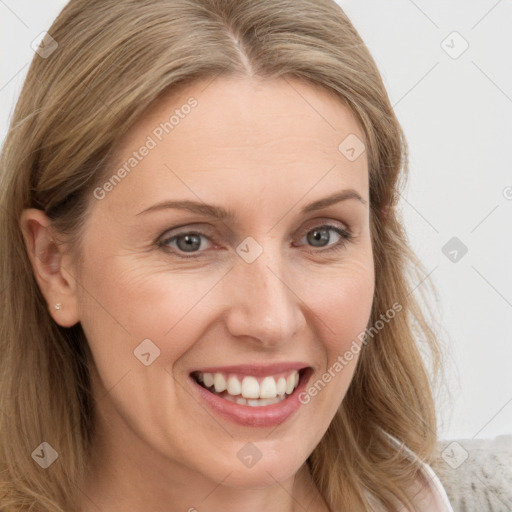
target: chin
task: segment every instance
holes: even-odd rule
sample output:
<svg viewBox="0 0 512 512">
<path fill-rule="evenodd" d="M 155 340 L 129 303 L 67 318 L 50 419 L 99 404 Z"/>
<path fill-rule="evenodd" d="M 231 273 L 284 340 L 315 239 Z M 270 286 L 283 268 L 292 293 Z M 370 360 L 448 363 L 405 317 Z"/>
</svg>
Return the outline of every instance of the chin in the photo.
<svg viewBox="0 0 512 512">
<path fill-rule="evenodd" d="M 223 483 L 226 487 L 241 489 L 261 489 L 275 486 L 278 483 L 286 481 L 294 477 L 300 467 L 291 469 L 283 467 L 277 467 L 270 464 L 256 469 L 257 467 L 240 469 L 236 467 Z"/>
<path fill-rule="evenodd" d="M 226 487 L 252 489 L 265 488 L 290 479 L 301 469 L 307 458 L 307 454 L 300 456 L 296 451 L 296 443 L 290 443 L 290 448 L 288 453 L 283 453 L 283 447 L 282 443 L 278 443 L 277 448 L 265 450 L 263 447 L 258 453 L 254 450 L 254 456 L 251 461 L 248 456 L 244 463 L 244 455 L 251 452 L 248 448 L 249 444 L 243 446 L 240 456 L 240 461 L 238 457 L 226 459 L 220 470 L 218 465 L 214 472 L 213 479 L 217 481 L 221 478 L 229 474 L 223 482 Z"/>
</svg>

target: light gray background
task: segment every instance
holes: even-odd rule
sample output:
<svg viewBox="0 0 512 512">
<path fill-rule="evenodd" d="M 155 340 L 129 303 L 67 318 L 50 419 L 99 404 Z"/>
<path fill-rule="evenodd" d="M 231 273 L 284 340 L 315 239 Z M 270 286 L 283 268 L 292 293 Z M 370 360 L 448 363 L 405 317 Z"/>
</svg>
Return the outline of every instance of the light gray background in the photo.
<svg viewBox="0 0 512 512">
<path fill-rule="evenodd" d="M 433 0 L 339 0 L 341 5 L 370 49 L 382 74 L 393 105 L 406 134 L 410 150 L 410 177 L 401 205 L 412 245 L 426 266 L 429 279 L 439 291 L 441 302 L 437 309 L 443 329 L 439 334 L 445 347 L 452 400 L 438 399 L 441 438 L 488 438 L 512 432 L 512 154 L 512 0 L 453 1 Z M 9 119 L 32 57 L 31 42 L 49 26 L 66 1 L 0 0 L 0 140 L 4 139 Z M 452 237 L 457 237 L 469 250 L 454 263 L 441 250 Z M 470 46 L 459 56 L 465 42 Z"/>
</svg>

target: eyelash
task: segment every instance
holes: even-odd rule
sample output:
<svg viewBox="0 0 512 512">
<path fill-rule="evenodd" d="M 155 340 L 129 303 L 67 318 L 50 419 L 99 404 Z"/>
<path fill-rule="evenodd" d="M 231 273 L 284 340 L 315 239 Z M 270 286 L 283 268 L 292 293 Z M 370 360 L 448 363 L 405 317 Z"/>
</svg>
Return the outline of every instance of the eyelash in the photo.
<svg viewBox="0 0 512 512">
<path fill-rule="evenodd" d="M 355 237 L 352 233 L 347 230 L 331 224 L 321 224 L 305 232 L 303 236 L 319 228 L 328 228 L 335 231 L 341 237 L 339 241 L 325 248 L 319 248 L 318 250 L 306 251 L 312 254 L 315 253 L 334 253 L 345 249 L 348 244 L 352 242 Z M 195 253 L 189 253 L 194 255 L 184 256 L 182 255 L 187 253 L 175 249 L 171 249 L 167 244 L 184 235 L 191 234 L 201 236 L 210 239 L 210 237 L 204 233 L 192 230 L 183 231 L 168 238 L 160 238 L 157 242 L 158 247 L 167 252 L 170 252 L 183 259 L 196 259 L 202 256 L 203 251 L 199 251 Z M 218 243 L 213 239 L 209 240 L 215 244 Z"/>
</svg>

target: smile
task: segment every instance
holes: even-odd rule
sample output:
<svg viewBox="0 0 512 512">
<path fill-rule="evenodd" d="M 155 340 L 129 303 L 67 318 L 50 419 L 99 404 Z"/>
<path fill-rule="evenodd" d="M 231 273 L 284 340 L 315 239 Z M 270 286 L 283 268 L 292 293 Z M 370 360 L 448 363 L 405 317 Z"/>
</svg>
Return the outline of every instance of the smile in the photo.
<svg viewBox="0 0 512 512">
<path fill-rule="evenodd" d="M 190 376 L 191 382 L 201 401 L 218 416 L 244 426 L 259 427 L 275 426 L 281 424 L 303 405 L 298 398 L 301 390 L 305 389 L 307 382 L 313 373 L 313 369 L 302 364 L 284 365 L 276 365 L 258 367 L 250 365 L 235 367 L 213 368 L 191 371 Z"/>
<path fill-rule="evenodd" d="M 299 382 L 299 371 L 296 370 L 278 375 L 273 375 L 262 377 L 258 377 L 250 375 L 242 377 L 234 374 L 201 372 L 197 372 L 193 375 L 196 381 L 211 392 L 229 401 L 242 405 L 257 407 L 274 404 L 283 400 L 295 390 Z"/>
</svg>

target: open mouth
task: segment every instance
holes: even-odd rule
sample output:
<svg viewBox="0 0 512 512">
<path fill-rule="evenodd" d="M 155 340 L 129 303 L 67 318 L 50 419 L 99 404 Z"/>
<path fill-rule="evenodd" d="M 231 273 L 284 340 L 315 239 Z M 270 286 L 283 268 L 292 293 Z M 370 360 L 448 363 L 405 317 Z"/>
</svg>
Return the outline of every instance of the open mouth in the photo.
<svg viewBox="0 0 512 512">
<path fill-rule="evenodd" d="M 292 395 L 304 378 L 308 368 L 299 369 L 262 377 L 257 376 L 234 374 L 200 372 L 196 371 L 191 373 L 191 377 L 202 387 L 221 398 L 231 402 L 252 407 L 258 407 L 272 405 L 285 400 Z"/>
</svg>

